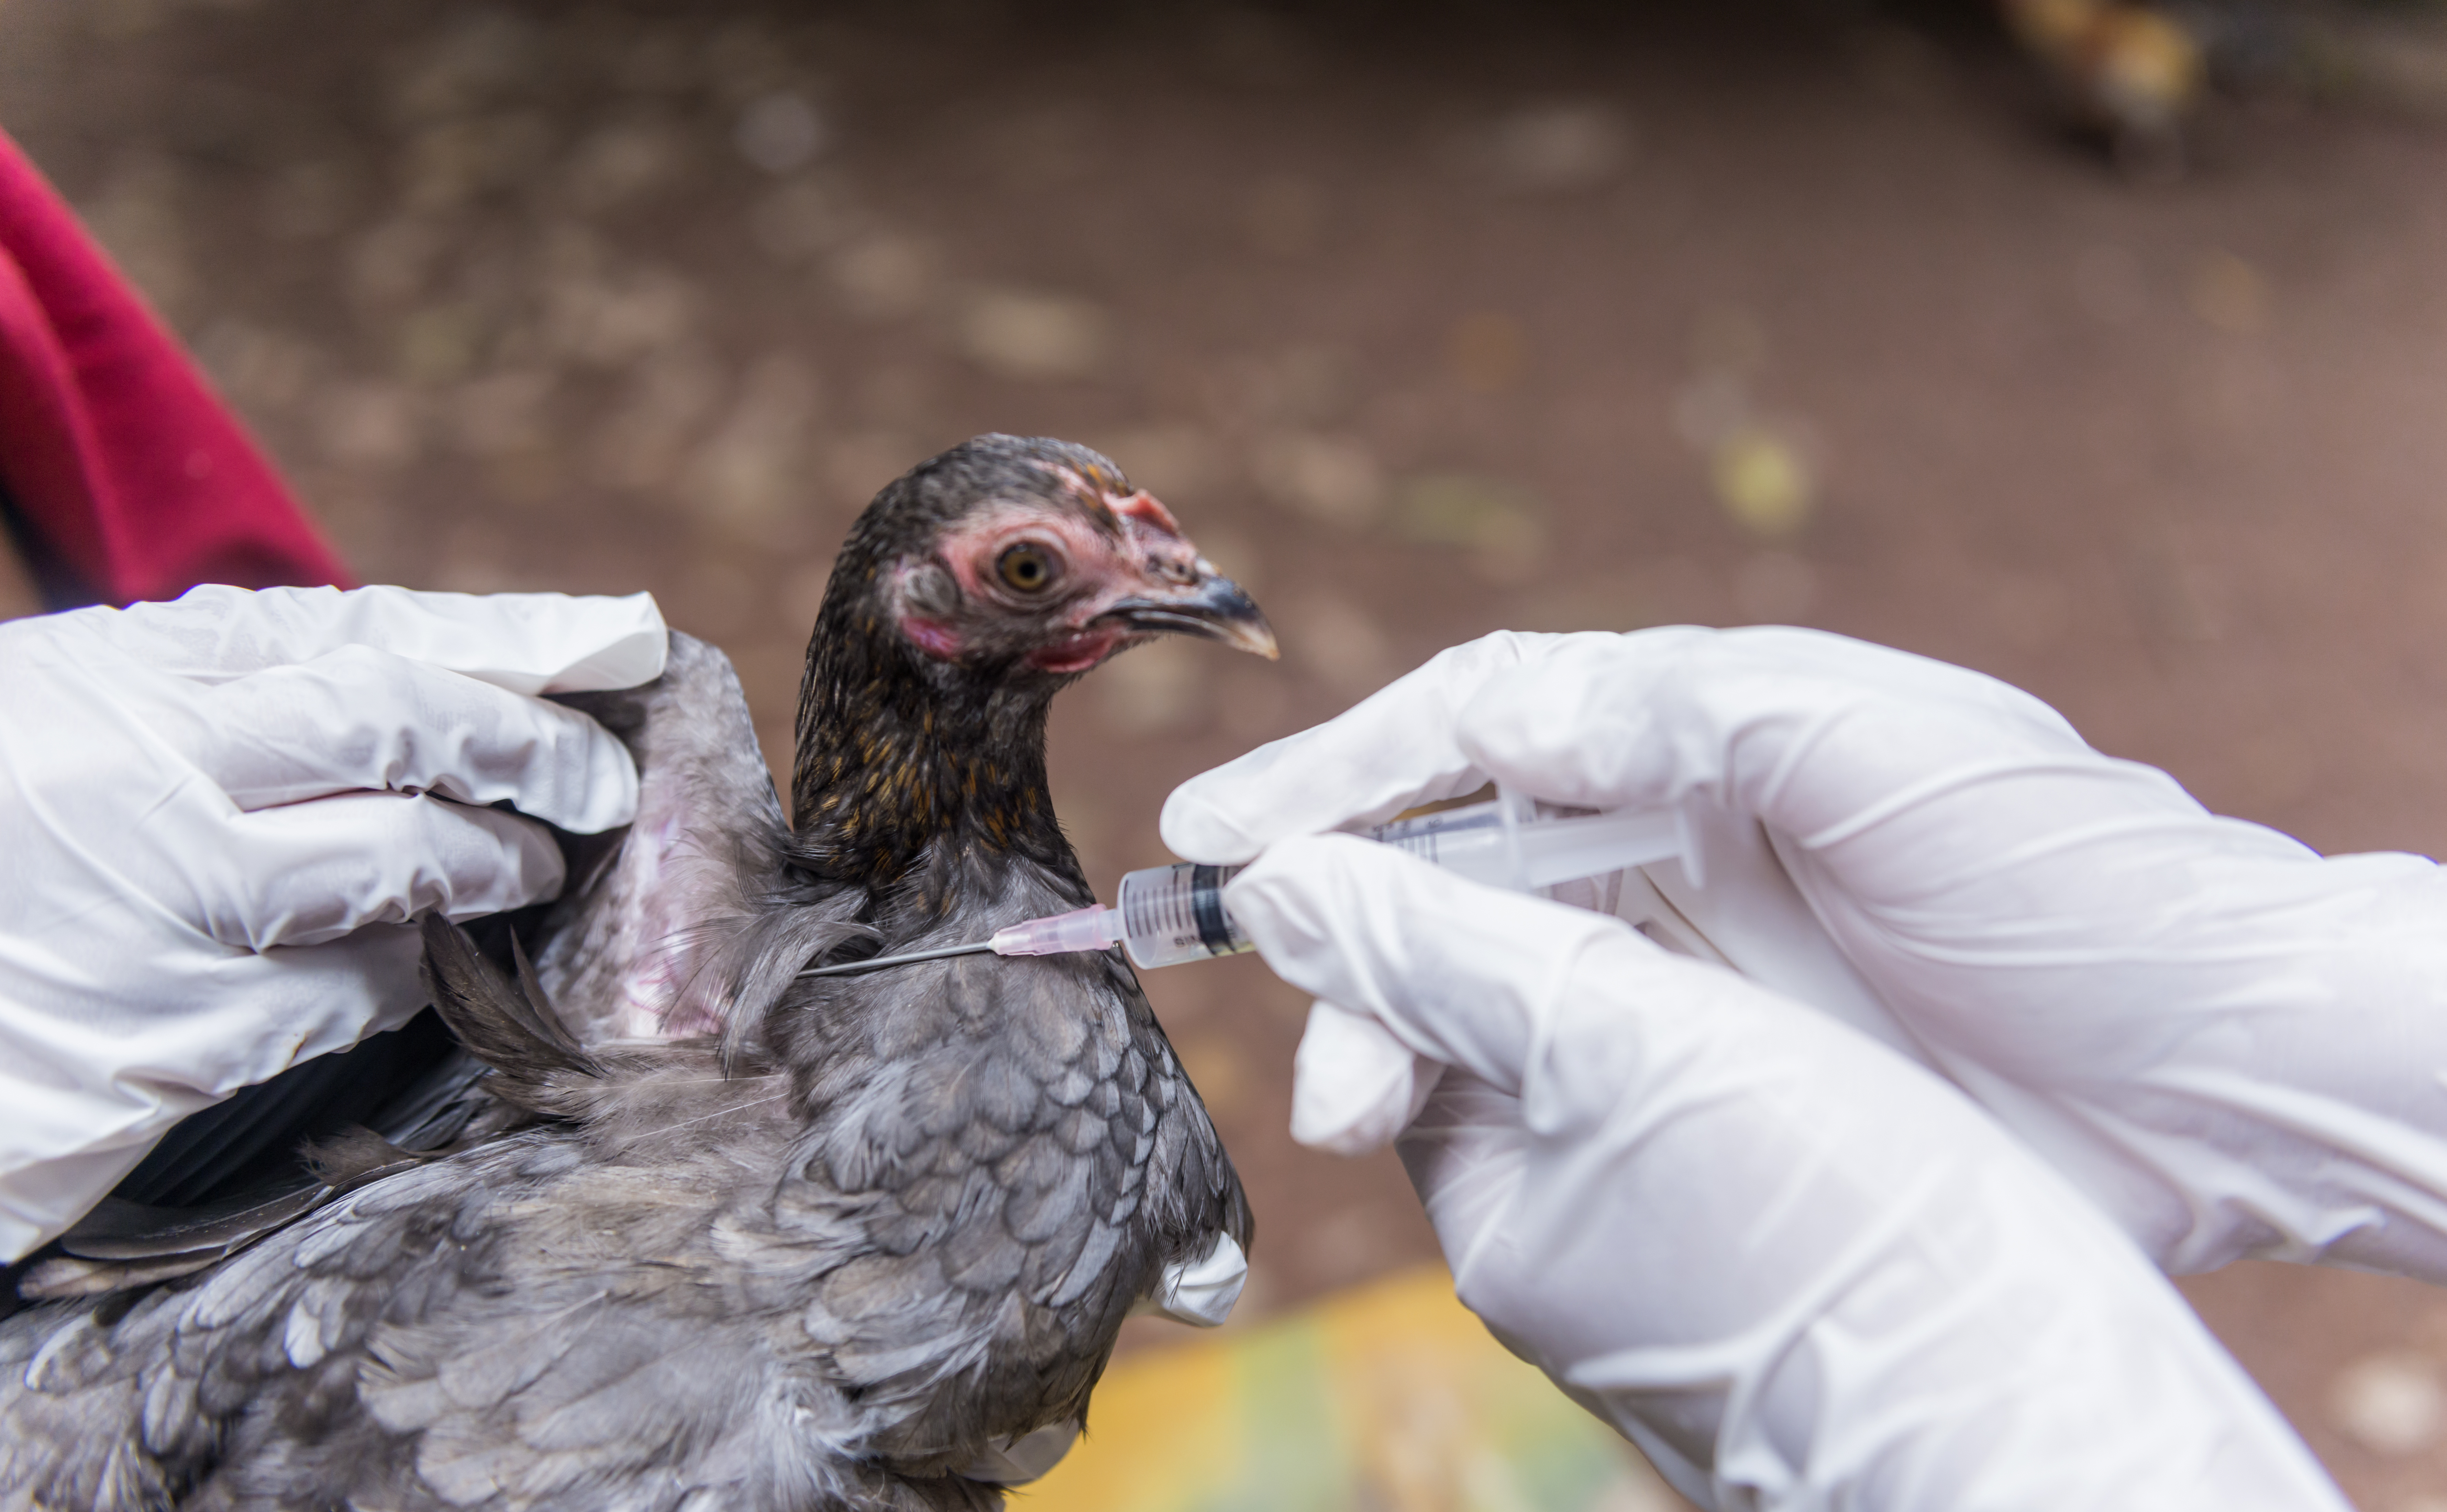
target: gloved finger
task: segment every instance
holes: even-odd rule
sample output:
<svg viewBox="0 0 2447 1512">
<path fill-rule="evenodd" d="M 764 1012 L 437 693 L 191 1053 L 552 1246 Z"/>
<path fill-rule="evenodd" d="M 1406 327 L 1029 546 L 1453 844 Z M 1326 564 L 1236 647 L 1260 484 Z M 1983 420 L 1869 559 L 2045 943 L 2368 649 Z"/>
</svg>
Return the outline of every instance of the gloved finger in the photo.
<svg viewBox="0 0 2447 1512">
<path fill-rule="evenodd" d="M 423 946 L 414 926 L 370 927 L 328 944 L 195 961 L 175 1001 L 103 997 L 81 1003 L 78 1012 L 28 1011 L 0 1015 L 0 1102 L 10 1109 L 0 1134 L 0 1257 L 19 1257 L 66 1230 L 136 1164 L 171 1125 L 247 1085 L 260 1082 L 303 1060 L 347 1049 L 367 1035 L 404 1024 L 427 1001 L 416 969 Z"/>
<path fill-rule="evenodd" d="M 1299 1143 L 1347 1156 L 1365 1155 L 1393 1143 L 1413 1119 L 1434 1087 L 1444 1068 L 1410 1049 L 1371 1016 L 1350 1011 L 1321 999 L 1315 1002 L 1295 1056 L 1291 1134 Z"/>
<path fill-rule="evenodd" d="M 350 793 L 234 816 L 216 844 L 200 845 L 168 837 L 155 854 L 161 867 L 184 879 L 185 902 L 166 879 L 152 894 L 189 912 L 190 919 L 221 944 L 261 950 L 327 942 L 371 924 L 401 924 L 433 910 L 458 920 L 505 911 L 557 897 L 566 877 L 561 853 L 542 827 L 514 815 L 429 797 L 389 793 Z"/>
<path fill-rule="evenodd" d="M 1603 807 L 1675 803 L 1696 792 L 1758 833 L 1840 958 L 1818 996 L 1801 973 L 1781 978 L 1797 994 L 1906 1048 L 1973 1094 L 2171 1271 L 2207 1270 L 2248 1254 L 2327 1259 L 2423 1276 L 2447 1273 L 2447 1128 L 2434 1093 L 2447 1020 L 2435 1011 L 2438 868 L 2421 858 L 2325 858 L 2274 831 L 2210 814 L 2163 772 L 2095 752 L 2050 709 L 2018 690 L 1962 670 L 1812 633 L 1763 630 L 1686 637 L 1660 655 L 1637 634 L 1604 656 L 1566 651 L 1486 690 L 1461 716 L 1460 744 L 1491 771 L 1548 799 Z M 1755 925 L 1774 890 L 1729 895 L 1717 871 L 1690 916 L 1746 972 L 1767 959 L 1715 924 Z M 1584 710 L 1568 727 L 1544 718 L 1561 699 Z"/>
<path fill-rule="evenodd" d="M 1455 745 L 1493 777 L 1552 802 L 1598 808 L 1671 806 L 1700 791 L 1802 839 L 1906 796 L 1917 784 L 1960 777 L 2001 761 L 2070 760 L 2088 768 L 2103 762 L 2053 709 L 2009 685 L 1961 668 L 1828 633 L 1777 627 L 1708 632 L 1679 627 L 1565 645 L 1507 677 L 1488 680 L 1455 716 Z"/>
<path fill-rule="evenodd" d="M 79 611 L 76 618 L 92 617 L 87 631 L 166 674 L 216 681 L 272 667 L 313 660 L 347 646 L 373 646 L 522 694 L 634 687 L 661 674 L 669 634 L 650 594 L 616 597 L 533 594 L 471 595 L 377 586 L 345 592 L 330 588 L 277 588 L 252 592 L 209 584 L 168 603 L 137 604 L 124 611 Z"/>
<path fill-rule="evenodd" d="M 1464 1261 L 1485 1237 L 1503 1233 L 1502 1212 L 1529 1174 L 1536 1139 L 1529 1131 L 1521 1100 L 1455 1067 L 1444 1069 L 1401 1133 L 1395 1148 L 1429 1219 L 1455 1262 Z"/>
<path fill-rule="evenodd" d="M 1446 910 L 1409 939 L 1371 917 L 1341 921 L 1343 947 L 1388 995 L 1366 1006 L 1398 1033 L 1520 1042 L 1497 1076 L 1449 1069 L 1399 1144 L 1464 1300 L 1507 1344 L 1641 1445 L 1690 1494 L 1745 1505 L 2336 1506 L 2309 1456 L 2122 1236 L 1951 1087 L 1863 1037 L 1723 970 L 1662 953 L 1624 931 L 1574 938 L 1556 929 L 1512 953 L 1473 943 L 1458 960 L 1431 947 L 1465 917 Z M 1292 851 L 1311 874 L 1370 855 L 1365 843 L 1329 838 L 1281 842 L 1250 874 Z M 1322 880 L 1367 887 L 1414 912 L 1433 895 L 1401 892 L 1391 865 Z M 1259 905 L 1253 895 L 1231 900 L 1245 927 Z"/>
<path fill-rule="evenodd" d="M 1721 969 L 1665 954 L 1619 926 L 1539 900 L 1481 890 L 1384 847 L 1330 836 L 1281 841 L 1231 885 L 1228 906 L 1280 973 L 1374 1018 L 1407 1047 L 1452 1063 L 1400 1145 L 1465 1301 L 1508 1343 L 1670 1466 L 1687 1490 L 1767 1505 L 2169 1504 L 2172 1487 L 2208 1485 L 2190 1504 L 2262 1504 L 2331 1507 L 2315 1465 L 2120 1234 L 1949 1087 L 1849 1030 Z M 2113 1443 L 2106 1464 L 2081 1460 L 2085 1446 Z M 1997 1340 L 2014 1339 L 2011 1368 L 2000 1368 Z M 1828 1391 L 1831 1370 L 1860 1389 Z"/>
<path fill-rule="evenodd" d="M 1167 847 L 1184 858 L 1218 864 L 1245 860 L 1275 840 L 1389 818 L 1406 807 L 1465 794 L 1483 784 L 1484 777 L 1453 741 L 1455 712 L 1489 680 L 1579 640 L 1613 641 L 1615 635 L 1554 635 L 1501 632 L 1444 652 L 1332 720 L 1248 753 L 1181 784 L 1164 804 L 1159 827 Z"/>
<path fill-rule="evenodd" d="M 305 663 L 275 666 L 220 685 L 156 685 L 157 694 L 173 702 L 180 716 L 167 732 L 175 745 L 241 809 L 257 809 L 351 790 L 435 791 L 472 804 L 511 802 L 520 811 L 579 833 L 597 833 L 631 821 L 637 803 L 637 777 L 630 755 L 618 740 L 583 713 L 362 644 L 339 648 Z"/>
<path fill-rule="evenodd" d="M 1467 1069 L 1502 1090 L 1518 1092 L 1523 1070 L 1558 992 L 1570 982 L 1587 950 L 1629 940 L 1636 948 L 1656 951 L 1619 919 L 1470 882 L 1394 849 L 1347 836 L 1326 835 L 1280 840 L 1225 888 L 1226 906 L 1271 969 L 1287 982 L 1370 1018 L 1413 1053 Z"/>
</svg>

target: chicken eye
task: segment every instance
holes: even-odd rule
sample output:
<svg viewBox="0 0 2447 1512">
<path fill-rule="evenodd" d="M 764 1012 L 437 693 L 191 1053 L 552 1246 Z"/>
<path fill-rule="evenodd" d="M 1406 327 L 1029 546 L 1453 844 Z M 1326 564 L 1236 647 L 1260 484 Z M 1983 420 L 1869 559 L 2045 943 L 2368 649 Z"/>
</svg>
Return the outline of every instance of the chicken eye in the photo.
<svg viewBox="0 0 2447 1512">
<path fill-rule="evenodd" d="M 1003 582 L 1012 589 L 1024 594 L 1037 594 L 1052 586 L 1058 575 L 1058 568 L 1052 555 L 1040 545 L 1025 542 L 1007 548 L 997 558 L 997 573 Z"/>
</svg>

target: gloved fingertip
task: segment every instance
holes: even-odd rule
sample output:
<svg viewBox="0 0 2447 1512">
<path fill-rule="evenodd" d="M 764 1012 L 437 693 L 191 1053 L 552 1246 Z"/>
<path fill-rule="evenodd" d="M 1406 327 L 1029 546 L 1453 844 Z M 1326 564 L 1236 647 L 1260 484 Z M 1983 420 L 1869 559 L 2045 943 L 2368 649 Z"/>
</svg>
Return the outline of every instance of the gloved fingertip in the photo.
<svg viewBox="0 0 2447 1512">
<path fill-rule="evenodd" d="M 1206 864 L 1235 864 L 1253 859 L 1264 843 L 1227 805 L 1217 803 L 1212 784 L 1195 777 L 1175 789 L 1163 805 L 1159 822 L 1160 836 L 1168 849 L 1184 859 Z"/>
<path fill-rule="evenodd" d="M 596 648 L 554 675 L 544 690 L 556 692 L 615 690 L 639 686 L 662 675 L 669 652 L 670 633 L 659 607 L 650 593 L 640 592 L 622 596 L 569 600 L 569 614 L 600 639 Z"/>
<path fill-rule="evenodd" d="M 577 833 L 597 834 L 634 822 L 639 802 L 640 781 L 633 756 L 621 742 L 598 726 L 590 740 L 584 810 L 576 822 L 561 825 Z"/>
<path fill-rule="evenodd" d="M 1344 1156 L 1363 1156 L 1391 1144 L 1410 1124 L 1434 1086 L 1442 1067 L 1417 1055 L 1373 1019 L 1320 999 L 1314 1003 L 1307 1027 L 1295 1056 L 1291 1135 L 1299 1144 Z"/>
</svg>

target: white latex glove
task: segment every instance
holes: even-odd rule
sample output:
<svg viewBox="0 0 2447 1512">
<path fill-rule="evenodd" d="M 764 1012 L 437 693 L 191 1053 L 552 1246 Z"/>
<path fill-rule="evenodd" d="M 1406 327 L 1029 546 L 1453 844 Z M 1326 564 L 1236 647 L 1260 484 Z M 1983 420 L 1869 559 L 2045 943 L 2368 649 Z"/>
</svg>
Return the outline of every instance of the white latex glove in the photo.
<svg viewBox="0 0 2447 1512">
<path fill-rule="evenodd" d="M 1400 1147 L 1467 1302 L 1506 1344 L 1632 1439 L 1695 1502 L 1723 1507 L 1925 1509 L 2342 1509 L 2344 1504 L 2306 1451 L 2144 1257 L 2094 1209 L 1941 1079 L 1849 1029 L 1715 966 L 1668 954 L 1613 917 L 1475 885 L 1385 846 L 1333 835 L 1279 841 L 1226 889 L 1227 905 L 1277 972 L 1377 1029 L 1446 1070 Z"/>
<path fill-rule="evenodd" d="M 637 781 L 625 748 L 588 718 L 530 695 L 631 686 L 660 674 L 667 634 L 653 599 L 423 594 L 392 588 L 245 591 L 206 587 L 167 604 L 88 610 L 0 624 L 0 1255 L 17 1258 L 63 1230 L 134 1165 L 173 1123 L 244 1086 L 405 1021 L 419 1006 L 417 914 L 474 917 L 556 896 L 564 878 L 558 848 L 540 825 L 482 805 L 503 801 L 571 831 L 598 832 L 630 820 Z"/>
<path fill-rule="evenodd" d="M 1736 962 L 1788 875 L 1868 991 L 1824 1007 L 1934 1065 L 2096 1202 L 2165 1270 L 2197 1272 L 2243 1256 L 2333 1260 L 2447 1282 L 2447 884 L 2430 860 L 2400 854 L 2324 859 L 2283 834 L 2208 813 L 2163 772 L 2093 751 L 2053 709 L 2007 685 L 1957 668 L 1816 632 L 1677 628 L 1623 635 L 1494 636 L 1448 652 L 1332 723 L 1276 744 L 1185 785 L 1166 807 L 1167 842 L 1198 860 L 1242 860 L 1266 842 L 1501 779 L 1551 801 L 1602 808 L 1692 803 L 1720 836 L 1763 835 L 1783 865 L 1677 897 Z M 1797 908 L 1782 921 L 1785 941 L 1812 932 Z"/>
<path fill-rule="evenodd" d="M 1311 1142 L 1359 1149 L 1399 1128 L 1433 1089 L 1403 1149 L 1468 1300 L 1502 1336 L 1649 1449 L 1690 1495 L 1723 1504 L 2038 1505 L 2164 1501 L 2189 1483 L 2192 1504 L 2337 1505 L 2305 1456 L 2167 1290 L 1999 1130 L 1872 1039 L 1944 1067 L 2168 1263 L 2170 1232 L 2238 1244 L 2251 1212 L 2286 1214 L 2277 1229 L 2383 1239 L 2434 1202 L 2430 1136 L 2401 1110 L 2438 1106 L 2437 1057 L 2376 1066 L 2447 1018 L 2424 1010 L 2438 947 L 2420 922 L 2434 869 L 2406 857 L 2325 863 L 2283 837 L 2206 815 L 2161 774 L 2093 753 L 2043 705 L 1976 674 L 1812 633 L 1673 631 L 1621 636 L 1495 636 L 1449 652 L 1344 716 L 1188 783 L 1166 807 L 1165 838 L 1189 859 L 1237 862 L 1270 842 L 1470 791 L 1491 775 L 1549 801 L 1598 807 L 1684 803 L 1700 818 L 1711 879 L 1698 891 L 1673 866 L 1650 869 L 1659 887 L 1746 972 L 1809 988 L 1827 1023 L 1714 969 L 1657 954 L 1616 921 L 1486 891 L 1354 841 L 1280 843 L 1226 893 L 1235 915 L 1285 978 L 1322 992 L 1298 1063 L 1294 1131 Z M 2187 1471 L 2148 1491 L 2150 1464 L 2254 1465 L 2223 1488 Z M 2104 1125 L 2131 1131 L 2122 1162 L 2069 1158 L 2103 1143 L 2058 1136 Z M 1995 1497 L 1966 1491 L 1972 1461 L 1993 1467 Z M 1906 1285 L 1909 1250 L 1949 1260 Z M 2194 1223 L 2152 1223 L 2198 1199 Z M 1899 1465 L 1929 1478 L 1874 1484 Z M 2069 1483 L 2103 1466 L 2099 1491 Z"/>
</svg>

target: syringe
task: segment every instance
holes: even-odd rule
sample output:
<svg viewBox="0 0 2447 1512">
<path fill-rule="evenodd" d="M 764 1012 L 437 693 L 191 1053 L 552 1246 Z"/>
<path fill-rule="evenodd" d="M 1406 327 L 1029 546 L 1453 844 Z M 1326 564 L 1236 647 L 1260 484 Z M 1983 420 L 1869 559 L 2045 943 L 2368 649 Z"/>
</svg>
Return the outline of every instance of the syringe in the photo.
<svg viewBox="0 0 2447 1512">
<path fill-rule="evenodd" d="M 1541 813 L 1537 803 L 1502 789 L 1497 800 L 1359 829 L 1357 835 L 1404 849 L 1439 866 L 1496 886 L 1524 892 L 1679 858 L 1691 866 L 1699 852 L 1679 810 Z M 965 954 L 1036 955 L 1124 947 L 1136 966 L 1147 969 L 1251 950 L 1223 901 L 1223 889 L 1243 867 L 1180 863 L 1128 872 L 1121 880 L 1114 907 L 1098 905 L 1008 926 L 988 940 L 809 969 L 801 975 L 838 975 Z"/>
</svg>

